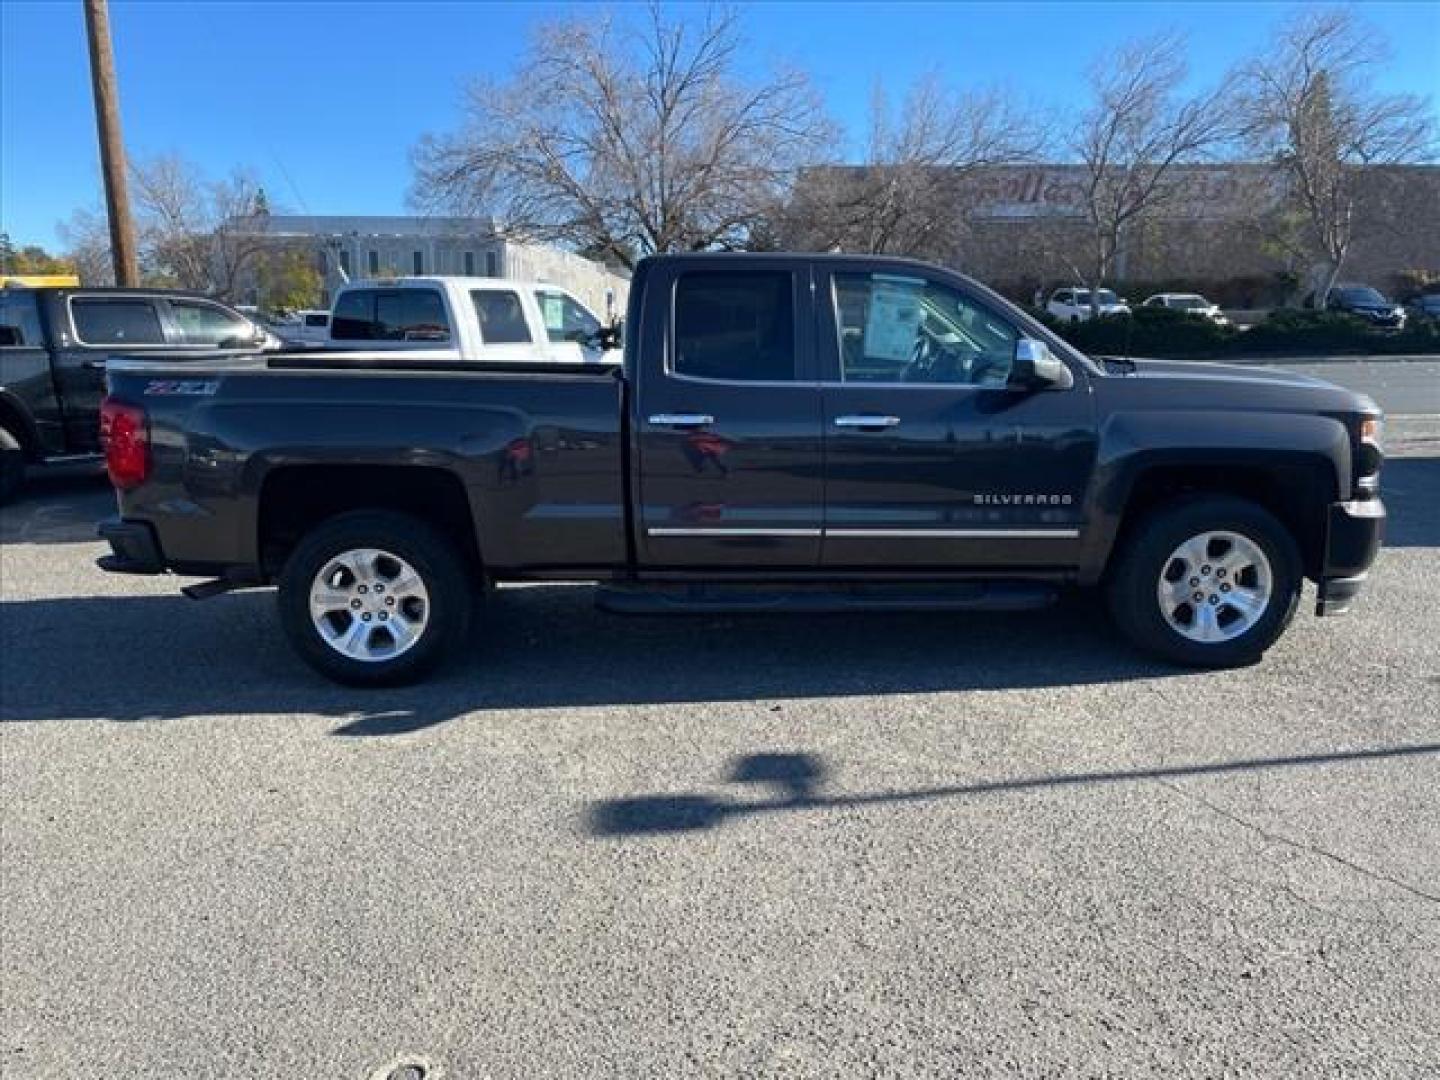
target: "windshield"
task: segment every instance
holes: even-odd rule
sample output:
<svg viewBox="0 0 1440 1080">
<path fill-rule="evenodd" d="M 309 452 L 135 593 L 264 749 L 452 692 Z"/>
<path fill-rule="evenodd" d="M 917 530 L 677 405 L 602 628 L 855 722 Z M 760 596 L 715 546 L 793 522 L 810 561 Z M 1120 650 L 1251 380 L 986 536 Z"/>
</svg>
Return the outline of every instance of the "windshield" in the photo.
<svg viewBox="0 0 1440 1080">
<path fill-rule="evenodd" d="M 1376 290 L 1370 287 L 1352 287 L 1337 290 L 1343 302 L 1357 304 L 1387 304 L 1385 297 Z"/>
</svg>

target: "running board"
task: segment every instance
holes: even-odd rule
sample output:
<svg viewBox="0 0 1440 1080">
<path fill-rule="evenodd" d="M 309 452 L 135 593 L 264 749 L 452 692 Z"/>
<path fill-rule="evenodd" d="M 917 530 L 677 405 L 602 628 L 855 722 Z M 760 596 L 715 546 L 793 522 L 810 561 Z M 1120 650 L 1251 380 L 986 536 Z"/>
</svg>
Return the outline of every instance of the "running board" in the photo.
<svg viewBox="0 0 1440 1080">
<path fill-rule="evenodd" d="M 596 589 L 596 605 L 602 610 L 616 614 L 753 613 L 779 612 L 788 613 L 970 611 L 1014 611 L 1042 609 L 1055 601 L 1059 591 L 1052 585 L 1028 582 L 977 582 L 952 585 L 858 585 L 811 589 L 715 584 L 665 588 L 634 586 L 602 586 Z"/>
</svg>

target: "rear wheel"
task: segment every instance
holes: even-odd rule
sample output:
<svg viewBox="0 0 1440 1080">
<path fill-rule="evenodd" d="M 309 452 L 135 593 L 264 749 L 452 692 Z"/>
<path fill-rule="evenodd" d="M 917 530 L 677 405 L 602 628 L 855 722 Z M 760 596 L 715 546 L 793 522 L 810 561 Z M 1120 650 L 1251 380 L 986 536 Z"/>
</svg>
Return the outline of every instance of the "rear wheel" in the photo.
<svg viewBox="0 0 1440 1080">
<path fill-rule="evenodd" d="M 287 560 L 279 580 L 279 607 L 284 628 L 293 646 L 305 661 L 327 677 L 351 685 L 395 685 L 412 682 L 430 671 L 463 644 L 472 605 L 471 581 L 453 545 L 429 525 L 408 515 L 386 512 L 352 512 L 330 519 L 305 536 Z"/>
<path fill-rule="evenodd" d="M 1302 573 L 1300 556 L 1293 538 L 1280 522 L 1258 504 L 1229 496 L 1205 496 L 1179 501 L 1157 510 L 1141 524 L 1120 556 L 1107 584 L 1110 609 L 1121 630 L 1142 649 L 1169 660 L 1190 666 L 1229 667 L 1255 662 L 1278 639 L 1292 619 L 1299 601 Z"/>
</svg>

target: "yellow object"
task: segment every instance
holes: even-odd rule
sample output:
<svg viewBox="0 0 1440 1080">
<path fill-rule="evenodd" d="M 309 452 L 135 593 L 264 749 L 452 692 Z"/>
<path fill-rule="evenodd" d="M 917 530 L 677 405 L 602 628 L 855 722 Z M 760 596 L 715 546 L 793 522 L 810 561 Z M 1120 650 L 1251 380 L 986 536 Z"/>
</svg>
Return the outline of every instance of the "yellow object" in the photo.
<svg viewBox="0 0 1440 1080">
<path fill-rule="evenodd" d="M 0 288 L 13 285 L 36 287 L 77 287 L 81 284 L 78 275 L 72 274 L 22 274 L 20 275 L 0 275 Z"/>
</svg>

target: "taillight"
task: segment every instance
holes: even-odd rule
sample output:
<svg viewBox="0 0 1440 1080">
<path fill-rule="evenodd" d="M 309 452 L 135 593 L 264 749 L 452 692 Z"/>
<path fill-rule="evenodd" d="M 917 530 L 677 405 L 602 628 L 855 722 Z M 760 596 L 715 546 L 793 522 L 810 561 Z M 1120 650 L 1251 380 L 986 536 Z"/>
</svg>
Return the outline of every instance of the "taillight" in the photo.
<svg viewBox="0 0 1440 1080">
<path fill-rule="evenodd" d="M 127 490 L 137 487 L 147 479 L 149 468 L 149 436 L 147 416 L 144 409 L 108 398 L 102 403 L 100 418 L 100 438 L 105 452 L 107 469 L 112 485 L 119 490 Z"/>
</svg>

